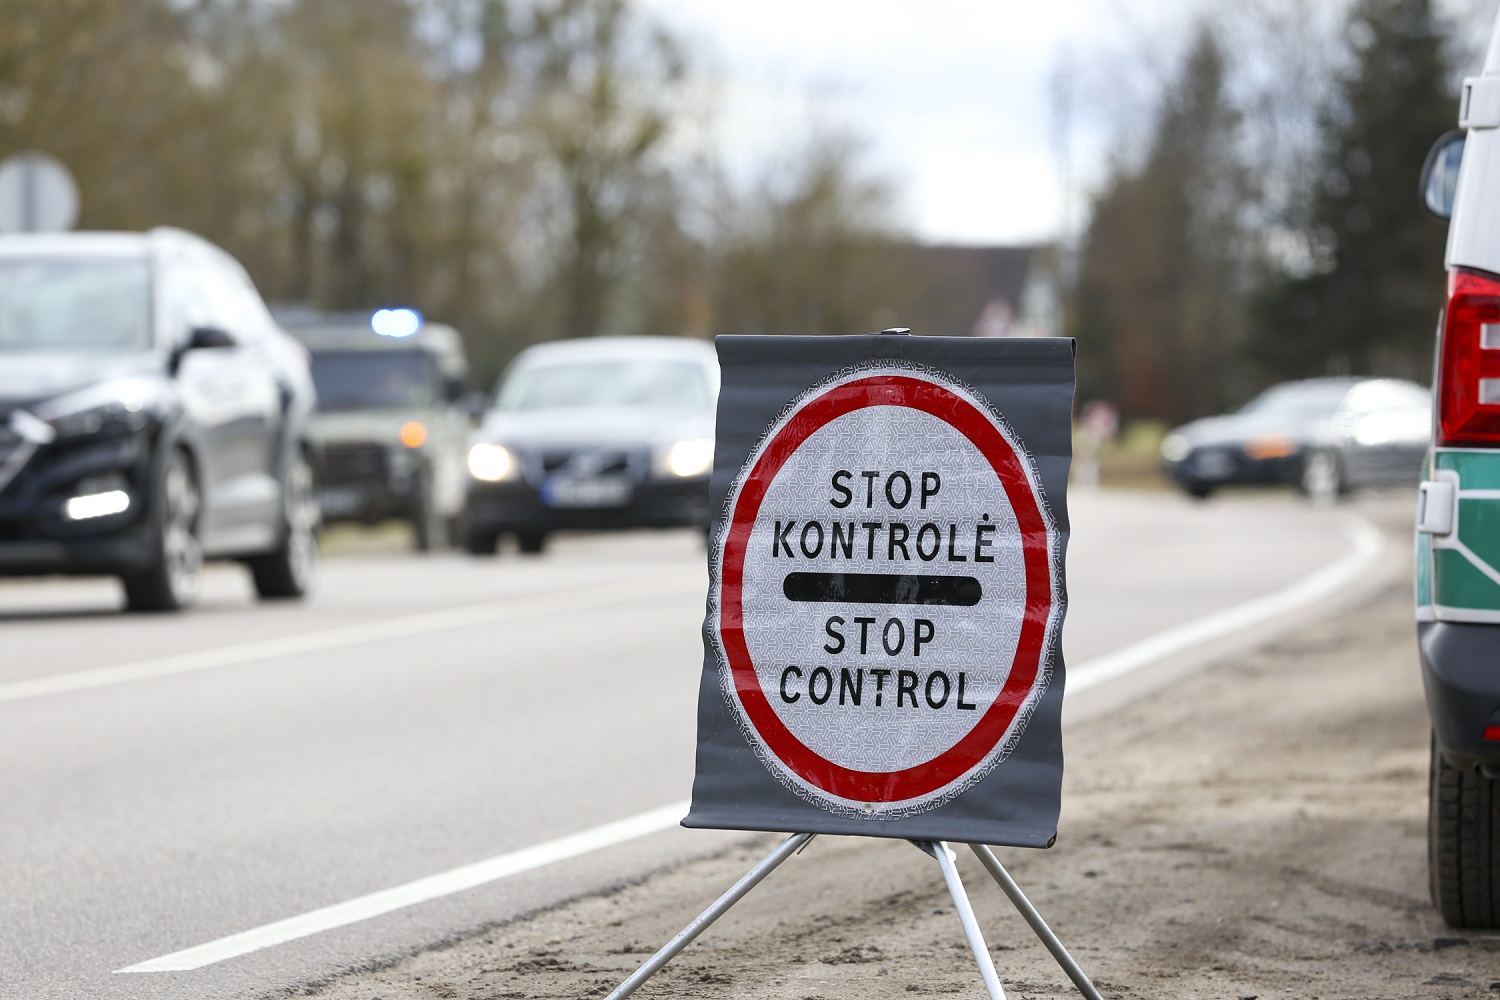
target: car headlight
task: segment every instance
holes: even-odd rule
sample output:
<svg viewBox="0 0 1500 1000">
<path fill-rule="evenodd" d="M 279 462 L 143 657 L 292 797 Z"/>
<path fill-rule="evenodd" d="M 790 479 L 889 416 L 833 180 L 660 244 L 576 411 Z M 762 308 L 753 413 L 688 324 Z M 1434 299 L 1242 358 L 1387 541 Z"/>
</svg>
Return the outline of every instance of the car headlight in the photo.
<svg viewBox="0 0 1500 1000">
<path fill-rule="evenodd" d="M 144 427 L 150 422 L 152 409 L 158 401 L 152 386 L 139 380 L 130 379 L 98 385 L 51 401 L 36 408 L 36 414 L 47 422 L 60 439 L 101 434 L 131 433 Z"/>
<path fill-rule="evenodd" d="M 1160 447 L 1160 453 L 1163 459 L 1170 462 L 1180 462 L 1187 458 L 1191 451 L 1191 445 L 1185 437 L 1179 434 L 1171 433 L 1164 438 Z"/>
<path fill-rule="evenodd" d="M 518 464 L 510 451 L 501 445 L 479 441 L 470 448 L 467 460 L 468 471 L 475 479 L 486 482 L 497 482 L 514 477 L 518 470 Z"/>
<path fill-rule="evenodd" d="M 74 485 L 71 496 L 65 503 L 63 509 L 64 517 L 71 521 L 86 520 L 121 513 L 129 509 L 132 503 L 128 481 L 118 473 L 99 477 L 92 477 L 81 480 Z"/>
<path fill-rule="evenodd" d="M 134 400 L 116 400 L 102 405 L 52 418 L 49 422 L 60 439 L 92 435 L 129 433 L 140 430 L 146 425 L 148 418 L 139 402 Z"/>
<path fill-rule="evenodd" d="M 692 438 L 678 441 L 666 449 L 661 465 L 665 472 L 680 478 L 688 478 L 705 474 L 712 470 L 714 451 L 714 440 L 710 438 Z"/>
</svg>

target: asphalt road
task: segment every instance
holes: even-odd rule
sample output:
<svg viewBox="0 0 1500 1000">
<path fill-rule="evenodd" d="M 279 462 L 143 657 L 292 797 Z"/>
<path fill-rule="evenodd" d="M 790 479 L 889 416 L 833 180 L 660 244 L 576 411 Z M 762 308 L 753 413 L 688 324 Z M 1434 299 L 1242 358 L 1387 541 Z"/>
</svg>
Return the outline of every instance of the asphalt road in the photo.
<svg viewBox="0 0 1500 1000">
<path fill-rule="evenodd" d="M 702 539 L 688 532 L 563 540 L 543 559 L 349 554 L 328 559 L 319 594 L 305 605 L 258 606 L 237 569 L 214 569 L 202 607 L 183 617 L 124 617 L 111 581 L 0 583 L 0 997 L 239 997 L 284 992 L 723 847 L 734 835 L 671 828 L 367 919 L 187 971 L 116 972 L 194 946 L 630 817 L 687 798 L 691 777 L 705 571 Z M 1286 496 L 1191 504 L 1162 494 L 1076 496 L 1065 650 L 1071 670 L 1280 590 L 1344 559 L 1351 549 L 1349 509 L 1312 509 Z"/>
</svg>

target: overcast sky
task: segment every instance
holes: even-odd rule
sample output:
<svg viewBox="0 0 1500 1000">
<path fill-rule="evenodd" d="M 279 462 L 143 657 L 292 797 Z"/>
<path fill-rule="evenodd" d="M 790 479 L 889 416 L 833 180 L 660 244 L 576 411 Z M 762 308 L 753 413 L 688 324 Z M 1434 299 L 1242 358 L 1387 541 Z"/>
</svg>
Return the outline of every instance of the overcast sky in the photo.
<svg viewBox="0 0 1500 1000">
<path fill-rule="evenodd" d="M 1054 237 L 1066 220 L 1079 222 L 1083 193 L 1100 178 L 1115 117 L 1145 103 L 1150 90 L 1137 71 L 1147 52 L 1175 53 L 1195 12 L 1221 9 L 1233 0 L 781 0 L 736 3 L 719 0 L 643 0 L 645 6 L 687 38 L 698 70 L 712 90 L 719 113 L 715 139 L 733 166 L 765 162 L 815 120 L 860 134 L 870 142 L 871 163 L 899 184 L 903 220 L 924 240 L 977 244 L 1024 242 Z M 1072 78 L 1066 161 L 1059 138 L 1058 77 Z M 1477 7 L 1486 21 L 1497 0 L 1447 0 L 1471 19 Z M 1112 59 L 1128 68 L 1116 78 L 1120 93 L 1098 93 Z"/>
</svg>

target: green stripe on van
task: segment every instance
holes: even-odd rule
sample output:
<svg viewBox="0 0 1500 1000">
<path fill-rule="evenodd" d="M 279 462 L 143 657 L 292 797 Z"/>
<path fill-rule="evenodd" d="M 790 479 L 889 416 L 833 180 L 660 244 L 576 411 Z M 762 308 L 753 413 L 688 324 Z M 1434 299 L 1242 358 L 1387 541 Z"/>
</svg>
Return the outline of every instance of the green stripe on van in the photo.
<svg viewBox="0 0 1500 1000">
<path fill-rule="evenodd" d="M 1438 449 L 1433 456 L 1436 468 L 1458 471 L 1462 489 L 1500 489 L 1500 450 L 1492 452 L 1460 451 Z"/>
<path fill-rule="evenodd" d="M 1500 587 L 1474 566 L 1459 552 L 1449 549 L 1435 549 L 1433 553 L 1434 595 L 1435 603 L 1446 606 L 1500 611 Z"/>
</svg>

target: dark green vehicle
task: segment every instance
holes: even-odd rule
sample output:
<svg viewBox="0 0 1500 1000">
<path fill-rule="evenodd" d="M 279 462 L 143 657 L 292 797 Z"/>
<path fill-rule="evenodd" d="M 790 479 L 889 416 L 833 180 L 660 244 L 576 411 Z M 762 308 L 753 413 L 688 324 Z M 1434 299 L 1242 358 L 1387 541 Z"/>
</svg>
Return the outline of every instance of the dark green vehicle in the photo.
<svg viewBox="0 0 1500 1000">
<path fill-rule="evenodd" d="M 446 547 L 465 500 L 464 455 L 471 419 L 462 404 L 469 369 L 458 333 L 449 326 L 424 322 L 411 310 L 382 310 L 371 315 L 283 315 L 283 324 L 308 349 L 318 402 L 311 430 L 323 457 L 320 496 L 323 522 L 375 524 L 393 518 L 411 523 L 416 549 L 424 551 Z"/>
</svg>

